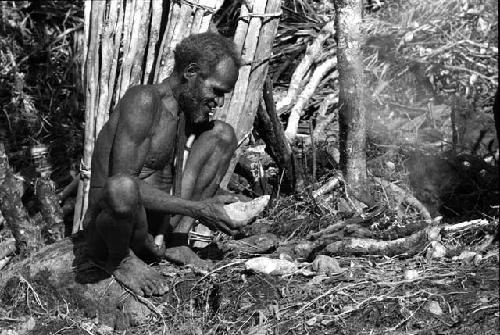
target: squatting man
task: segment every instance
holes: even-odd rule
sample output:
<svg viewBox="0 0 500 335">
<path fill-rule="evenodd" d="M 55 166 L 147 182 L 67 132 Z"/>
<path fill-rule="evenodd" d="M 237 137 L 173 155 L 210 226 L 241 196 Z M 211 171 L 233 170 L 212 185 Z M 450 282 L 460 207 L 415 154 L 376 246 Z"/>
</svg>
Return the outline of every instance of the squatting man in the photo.
<svg viewBox="0 0 500 335">
<path fill-rule="evenodd" d="M 144 262 L 161 257 L 199 266 L 207 266 L 186 244 L 166 249 L 163 241 L 159 247 L 155 242 L 155 236 L 164 233 L 165 221 L 171 229 L 166 235 L 187 235 L 196 219 L 211 228 L 231 234 L 238 225 L 225 212 L 223 204 L 238 200 L 234 195 L 216 195 L 220 182 L 228 167 L 231 158 L 237 146 L 237 142 L 233 128 L 223 121 L 209 121 L 209 115 L 217 106 L 222 106 L 224 94 L 232 91 L 236 83 L 241 62 L 233 42 L 215 33 L 209 32 L 190 36 L 179 43 L 175 50 L 175 62 L 172 75 L 159 84 L 134 86 L 128 89 L 98 136 L 92 158 L 89 205 L 84 221 L 84 229 L 90 256 L 100 266 L 134 292 L 141 295 L 162 295 L 167 289 L 163 277 Z M 178 140 L 189 137 L 192 133 L 196 136 L 183 170 L 180 182 L 180 198 L 170 194 L 174 173 L 173 168 Z M 185 118 L 185 127 L 178 127 L 179 120 Z"/>
</svg>

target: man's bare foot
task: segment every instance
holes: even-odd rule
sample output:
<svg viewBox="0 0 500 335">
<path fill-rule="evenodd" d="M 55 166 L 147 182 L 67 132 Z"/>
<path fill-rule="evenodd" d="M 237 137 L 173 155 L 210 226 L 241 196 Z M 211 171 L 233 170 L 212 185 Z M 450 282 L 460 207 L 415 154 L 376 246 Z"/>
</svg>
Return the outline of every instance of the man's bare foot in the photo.
<svg viewBox="0 0 500 335">
<path fill-rule="evenodd" d="M 200 270 L 207 271 L 213 269 L 213 263 L 209 260 L 204 260 L 199 257 L 196 253 L 187 246 L 178 246 L 176 247 L 167 248 L 165 252 L 165 258 L 169 261 L 178 264 L 187 265 L 191 265 Z"/>
<path fill-rule="evenodd" d="M 103 266 L 106 271 L 111 274 L 121 283 L 138 295 L 144 296 L 159 295 L 163 295 L 168 291 L 168 287 L 164 277 L 159 273 L 150 267 L 131 252 L 128 256 L 123 259 L 118 266 L 113 267 L 109 265 Z"/>
<path fill-rule="evenodd" d="M 165 249 L 165 245 L 163 241 L 160 245 L 156 245 L 154 237 L 149 233 L 146 239 L 140 247 L 135 247 L 133 250 L 140 258 L 148 263 L 152 263 L 157 262 L 164 258 Z"/>
</svg>

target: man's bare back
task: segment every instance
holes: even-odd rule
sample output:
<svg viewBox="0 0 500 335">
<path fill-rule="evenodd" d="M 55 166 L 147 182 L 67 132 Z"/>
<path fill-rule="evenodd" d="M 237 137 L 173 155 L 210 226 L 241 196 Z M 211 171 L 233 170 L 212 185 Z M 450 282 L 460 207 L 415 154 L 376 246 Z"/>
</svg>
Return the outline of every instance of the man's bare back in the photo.
<svg viewBox="0 0 500 335">
<path fill-rule="evenodd" d="M 171 226 L 174 232 L 187 234 L 196 219 L 211 227 L 230 233 L 235 226 L 222 207 L 224 203 L 237 200 L 231 196 L 214 196 L 236 147 L 236 139 L 232 127 L 221 121 L 209 122 L 209 114 L 216 107 L 222 105 L 224 95 L 233 89 L 238 75 L 239 59 L 235 53 L 233 43 L 211 32 L 189 37 L 180 43 L 176 50 L 176 62 L 174 73 L 161 84 L 136 86 L 129 89 L 118 103 L 115 110 L 99 135 L 92 158 L 89 206 L 84 222 L 84 226 L 91 257 L 101 266 L 136 293 L 146 295 L 163 294 L 166 290 L 162 276 L 145 264 L 143 260 L 165 256 L 165 246 L 154 244 L 154 236 L 166 233 L 165 226 Z M 169 193 L 174 176 L 173 165 L 179 138 L 179 132 L 198 134 L 183 170 L 179 198 Z M 204 264 L 185 246 L 181 249 L 171 250 L 170 254 L 182 261 Z M 186 119 L 186 127 L 177 127 L 182 116 Z"/>
</svg>

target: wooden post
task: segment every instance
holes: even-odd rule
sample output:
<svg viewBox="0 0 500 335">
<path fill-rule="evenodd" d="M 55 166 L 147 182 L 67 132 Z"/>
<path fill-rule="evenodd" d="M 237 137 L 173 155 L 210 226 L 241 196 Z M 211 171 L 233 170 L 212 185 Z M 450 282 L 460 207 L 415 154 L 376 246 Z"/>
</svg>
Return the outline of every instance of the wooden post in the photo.
<svg viewBox="0 0 500 335">
<path fill-rule="evenodd" d="M 263 86 L 268 68 L 269 57 L 271 56 L 272 46 L 277 30 L 280 14 L 281 0 L 249 0 L 242 3 L 240 20 L 235 35 L 234 40 L 242 56 L 243 64 L 240 69 L 237 83 L 233 92 L 226 95 L 224 106 L 216 112 L 215 118 L 226 121 L 234 127 L 238 141 L 243 141 L 251 130 L 262 92 Z M 225 177 L 221 183 L 221 187 L 226 187 L 241 152 L 241 145 L 232 160 Z"/>
<path fill-rule="evenodd" d="M 86 99 L 84 152 L 80 171 L 81 179 L 79 185 L 73 225 L 73 234 L 81 229 L 81 222 L 87 208 L 87 197 L 90 185 L 90 175 L 91 159 L 95 140 L 117 101 L 121 98 L 129 87 L 134 85 L 155 83 L 164 79 L 171 73 L 173 66 L 173 51 L 178 42 L 192 33 L 207 31 L 212 16 L 222 5 L 223 0 L 185 0 L 167 2 L 162 0 L 128 0 L 124 1 L 112 0 L 94 1 L 86 0 L 84 6 L 84 37 L 87 42 L 84 46 L 83 75 Z M 164 32 L 160 31 L 162 19 L 168 15 L 168 22 Z M 160 48 L 155 47 L 160 40 Z"/>
</svg>

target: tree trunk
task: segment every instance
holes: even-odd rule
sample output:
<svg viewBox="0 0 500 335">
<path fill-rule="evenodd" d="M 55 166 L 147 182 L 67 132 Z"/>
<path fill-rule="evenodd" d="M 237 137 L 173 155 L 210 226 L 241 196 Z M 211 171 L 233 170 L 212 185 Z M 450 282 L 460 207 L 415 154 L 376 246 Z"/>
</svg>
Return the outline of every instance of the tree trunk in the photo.
<svg viewBox="0 0 500 335">
<path fill-rule="evenodd" d="M 277 114 L 272 94 L 273 90 L 272 80 L 267 76 L 263 94 L 264 96 L 263 103 L 259 105 L 255 122 L 255 128 L 266 144 L 266 150 L 276 163 L 280 170 L 280 176 L 283 176 L 280 189 L 287 193 L 291 193 L 295 191 L 296 182 L 295 167 L 295 161 L 290 144 L 286 139 L 282 125 Z"/>
<path fill-rule="evenodd" d="M 226 95 L 224 107 L 217 111 L 214 118 L 224 120 L 233 126 L 239 142 L 243 141 L 250 133 L 260 100 L 262 89 L 267 72 L 269 59 L 272 51 L 272 46 L 277 30 L 280 14 L 281 0 L 250 0 L 242 2 L 241 14 L 234 40 L 242 56 L 243 64 L 239 71 L 239 76 L 233 92 Z M 221 183 L 221 187 L 226 187 L 241 152 L 241 145 L 231 162 L 226 175 Z"/>
<path fill-rule="evenodd" d="M 361 2 L 357 0 L 335 1 L 336 20 L 338 24 L 337 32 L 338 40 L 338 49 L 337 53 L 338 61 L 340 90 L 339 101 L 339 122 L 341 165 L 347 183 L 355 194 L 361 195 L 366 179 L 366 113 L 363 101 L 363 70 L 361 46 L 361 35 L 362 13 Z"/>
<path fill-rule="evenodd" d="M 78 187 L 77 202 L 75 206 L 73 233 L 81 229 L 81 222 L 87 208 L 87 196 L 90 185 L 90 175 L 91 157 L 97 137 L 117 101 L 121 98 L 129 87 L 134 85 L 156 83 L 163 80 L 171 73 L 173 66 L 173 51 L 178 42 L 192 33 L 207 31 L 213 13 L 222 5 L 223 0 L 197 0 L 185 1 L 139 0 L 118 1 L 112 0 L 94 1 L 86 0 L 84 6 L 84 38 L 89 43 L 84 45 L 83 75 L 86 99 L 84 153 L 81 165 L 81 180 Z"/>
</svg>

